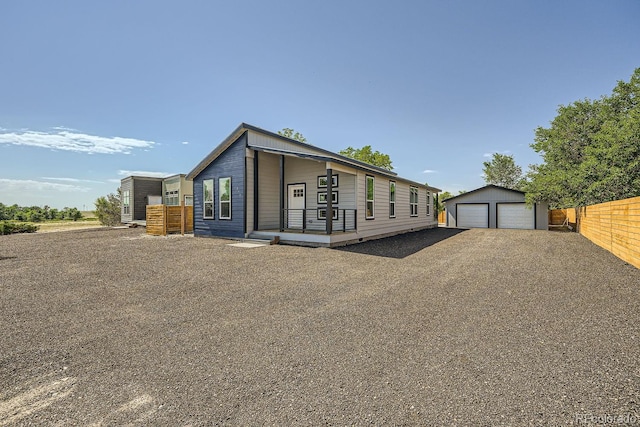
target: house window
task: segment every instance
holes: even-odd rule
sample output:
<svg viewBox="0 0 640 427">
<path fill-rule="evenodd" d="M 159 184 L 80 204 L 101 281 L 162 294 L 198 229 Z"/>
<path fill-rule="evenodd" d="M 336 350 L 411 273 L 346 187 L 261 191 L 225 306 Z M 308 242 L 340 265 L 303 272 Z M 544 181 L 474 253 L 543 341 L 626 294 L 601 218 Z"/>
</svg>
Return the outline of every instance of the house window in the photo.
<svg viewBox="0 0 640 427">
<path fill-rule="evenodd" d="M 325 208 L 319 208 L 317 211 L 317 219 L 320 220 L 326 220 L 327 216 L 327 209 Z M 338 209 L 334 208 L 332 210 L 332 219 L 334 220 L 338 220 L 339 218 L 339 213 Z"/>
<path fill-rule="evenodd" d="M 317 203 L 320 204 L 326 204 L 327 202 L 327 192 L 318 192 L 317 195 Z M 332 203 L 334 204 L 338 204 L 338 191 L 333 191 L 332 194 Z"/>
<path fill-rule="evenodd" d="M 418 216 L 418 188 L 416 187 L 411 186 L 410 189 L 410 213 L 411 217 Z"/>
<path fill-rule="evenodd" d="M 165 194 L 165 205 L 171 206 L 175 206 L 179 205 L 179 200 L 178 191 L 176 190 L 174 191 L 166 191 Z"/>
<path fill-rule="evenodd" d="M 219 181 L 219 219 L 231 219 L 231 180 L 230 176 L 225 178 L 220 178 Z"/>
<path fill-rule="evenodd" d="M 213 179 L 208 179 L 203 181 L 203 219 L 214 219 L 213 199 L 214 191 Z"/>
<path fill-rule="evenodd" d="M 122 194 L 123 206 L 123 214 L 130 214 L 130 192 L 129 190 L 125 190 Z"/>
<path fill-rule="evenodd" d="M 318 176 L 318 188 L 327 188 L 327 177 L 326 175 L 324 176 Z M 332 188 L 337 188 L 338 186 L 338 175 L 332 175 Z"/>
<path fill-rule="evenodd" d="M 431 194 L 428 190 L 427 192 L 426 199 L 426 215 L 429 216 L 430 214 L 431 195 Z"/>
<path fill-rule="evenodd" d="M 389 217 L 391 218 L 395 218 L 396 216 L 395 206 L 396 198 L 396 182 L 392 181 L 390 181 L 389 192 Z"/>
<path fill-rule="evenodd" d="M 373 176 L 368 176 L 367 174 L 366 179 L 366 219 L 374 219 L 374 187 L 375 181 Z"/>
</svg>

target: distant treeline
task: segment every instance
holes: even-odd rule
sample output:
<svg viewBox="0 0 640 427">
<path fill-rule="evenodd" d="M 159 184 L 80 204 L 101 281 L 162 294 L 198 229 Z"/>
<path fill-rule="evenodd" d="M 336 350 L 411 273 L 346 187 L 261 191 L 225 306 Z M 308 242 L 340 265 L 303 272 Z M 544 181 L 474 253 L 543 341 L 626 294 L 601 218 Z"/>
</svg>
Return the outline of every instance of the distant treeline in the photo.
<svg viewBox="0 0 640 427">
<path fill-rule="evenodd" d="M 77 221 L 83 217 L 82 213 L 76 208 L 65 207 L 64 209 L 60 210 L 47 206 L 41 207 L 37 206 L 25 207 L 21 207 L 16 204 L 9 206 L 0 203 L 0 220 L 9 220 L 33 222 L 41 222 L 49 220 L 70 220 Z"/>
</svg>

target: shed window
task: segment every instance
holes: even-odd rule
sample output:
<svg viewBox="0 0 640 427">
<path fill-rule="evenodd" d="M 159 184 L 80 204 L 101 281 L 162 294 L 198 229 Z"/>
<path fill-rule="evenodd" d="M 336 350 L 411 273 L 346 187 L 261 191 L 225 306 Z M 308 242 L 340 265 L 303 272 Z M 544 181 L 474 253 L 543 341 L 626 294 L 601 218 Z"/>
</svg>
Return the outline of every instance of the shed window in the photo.
<svg viewBox="0 0 640 427">
<path fill-rule="evenodd" d="M 366 219 L 374 219 L 374 187 L 375 181 L 373 176 L 366 176 Z"/>
<path fill-rule="evenodd" d="M 392 181 L 390 181 L 389 192 L 389 217 L 391 218 L 395 218 L 396 216 L 395 208 L 396 194 L 396 182 Z"/>
<path fill-rule="evenodd" d="M 125 190 L 122 194 L 122 196 L 123 214 L 130 214 L 130 192 L 129 190 Z"/>
<path fill-rule="evenodd" d="M 416 187 L 411 186 L 410 189 L 410 213 L 411 217 L 418 216 L 418 188 Z"/>
<path fill-rule="evenodd" d="M 171 206 L 175 206 L 179 205 L 179 197 L 178 192 L 179 191 L 176 190 L 172 191 L 166 191 L 165 194 L 165 205 Z"/>
<path fill-rule="evenodd" d="M 219 181 L 219 219 L 231 219 L 231 180 L 230 176 L 225 178 L 220 178 Z"/>
<path fill-rule="evenodd" d="M 214 191 L 213 179 L 208 179 L 203 181 L 203 219 L 214 219 L 213 199 Z"/>
</svg>

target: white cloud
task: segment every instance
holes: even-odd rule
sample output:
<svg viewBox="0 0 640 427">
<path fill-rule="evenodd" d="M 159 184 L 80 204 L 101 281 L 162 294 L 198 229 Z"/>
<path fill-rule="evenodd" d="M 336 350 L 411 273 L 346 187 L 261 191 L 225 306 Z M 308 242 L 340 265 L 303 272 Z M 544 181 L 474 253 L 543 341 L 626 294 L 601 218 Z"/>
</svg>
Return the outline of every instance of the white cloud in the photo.
<svg viewBox="0 0 640 427">
<path fill-rule="evenodd" d="M 152 141 L 140 140 L 132 138 L 116 137 L 103 137 L 94 135 L 90 135 L 64 129 L 61 127 L 57 127 L 51 132 L 43 132 L 27 130 L 8 132 L 4 129 L 0 135 L 0 144 L 20 145 L 44 148 L 55 150 L 79 152 L 91 154 L 115 154 L 119 153 L 128 154 L 134 149 L 139 149 L 152 148 L 156 143 Z"/>
<path fill-rule="evenodd" d="M 483 154 L 483 157 L 489 158 L 493 156 L 493 154 L 500 154 L 507 155 L 511 153 L 511 151 L 509 150 L 505 150 L 503 151 L 494 151 L 488 152 Z"/>
<path fill-rule="evenodd" d="M 190 143 L 188 141 L 184 141 L 180 143 L 183 145 L 187 145 Z"/>
<path fill-rule="evenodd" d="M 163 172 L 145 171 L 118 170 L 118 175 L 123 176 L 138 176 L 155 177 L 164 178 L 175 174 Z"/>
<path fill-rule="evenodd" d="M 425 170 L 421 173 L 428 174 L 437 173 L 437 171 L 433 170 L 425 169 L 427 170 Z"/>
<path fill-rule="evenodd" d="M 72 192 L 86 192 L 90 190 L 90 188 L 77 185 L 55 183 L 42 181 L 30 180 L 6 179 L 0 178 L 0 184 L 5 191 L 49 191 Z"/>
<path fill-rule="evenodd" d="M 79 183 L 83 182 L 88 183 L 96 183 L 100 184 L 104 183 L 101 181 L 82 179 L 70 178 L 64 177 L 41 177 L 41 179 L 48 180 L 56 181 L 69 182 Z"/>
</svg>

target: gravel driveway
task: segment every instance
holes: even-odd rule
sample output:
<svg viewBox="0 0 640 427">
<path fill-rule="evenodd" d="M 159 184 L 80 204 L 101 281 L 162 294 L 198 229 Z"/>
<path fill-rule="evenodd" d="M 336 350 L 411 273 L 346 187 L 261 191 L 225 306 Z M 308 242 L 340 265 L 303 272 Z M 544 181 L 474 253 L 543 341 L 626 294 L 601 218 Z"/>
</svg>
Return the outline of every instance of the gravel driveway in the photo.
<svg viewBox="0 0 640 427">
<path fill-rule="evenodd" d="M 242 248 L 228 246 L 227 240 L 185 237 L 147 237 L 142 229 L 122 229 L 0 236 L 0 425 L 369 425 L 584 425 L 614 418 L 640 423 L 640 271 L 573 233 L 509 230 L 430 230 L 338 250 L 282 246 Z"/>
</svg>

